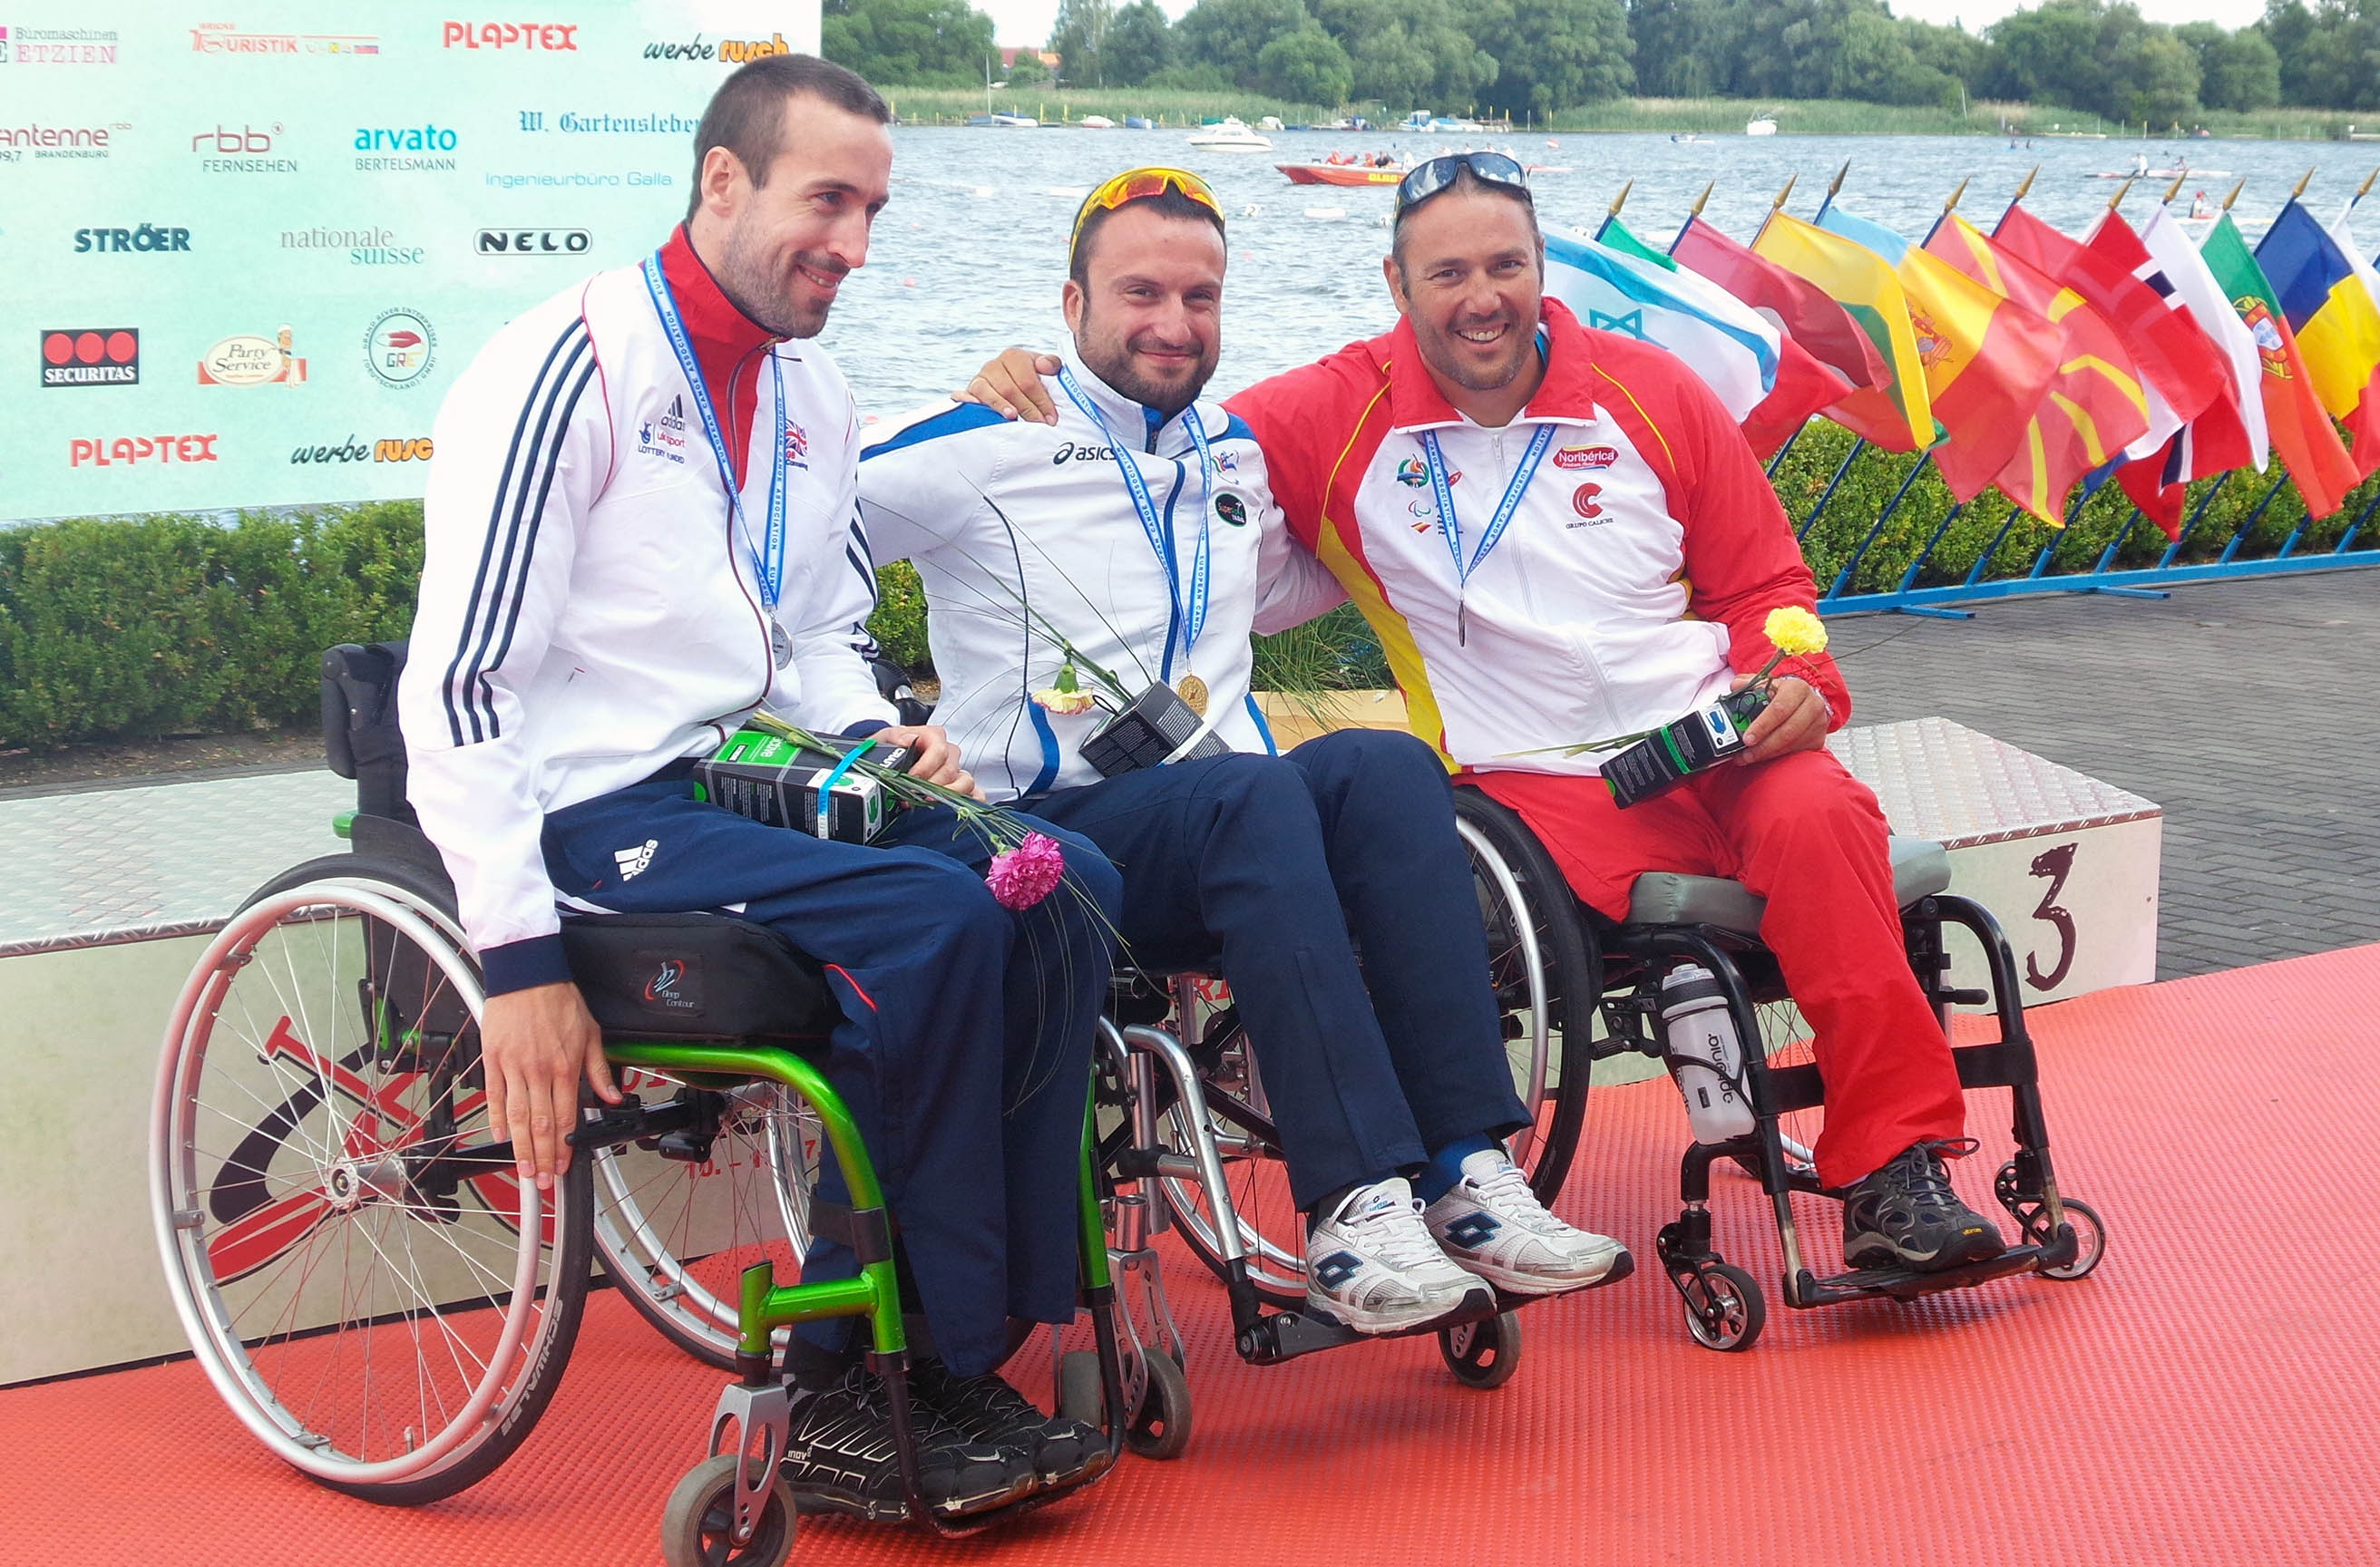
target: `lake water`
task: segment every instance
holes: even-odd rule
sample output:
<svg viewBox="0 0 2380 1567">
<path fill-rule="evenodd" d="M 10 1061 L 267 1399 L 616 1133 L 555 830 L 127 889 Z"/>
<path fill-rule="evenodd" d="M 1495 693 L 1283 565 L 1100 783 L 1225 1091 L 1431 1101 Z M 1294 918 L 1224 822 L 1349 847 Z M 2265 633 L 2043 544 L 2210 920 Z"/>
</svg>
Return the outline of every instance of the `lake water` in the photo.
<svg viewBox="0 0 2380 1567">
<path fill-rule="evenodd" d="M 960 385 L 991 350 L 1011 343 L 1054 344 L 1063 333 L 1059 306 L 1068 225 L 1084 191 L 1104 176 L 1136 164 L 1174 164 L 1208 176 L 1228 211 L 1231 251 L 1221 362 L 1212 390 L 1222 395 L 1389 327 L 1394 317 L 1379 271 L 1393 189 L 1291 186 L 1274 164 L 1392 145 L 1435 153 L 1441 141 L 1318 132 L 1274 132 L 1269 155 L 1191 149 L 1185 131 L 1001 130 L 904 127 L 896 130 L 893 199 L 880 219 L 868 264 L 847 282 L 822 341 L 837 356 L 865 414 L 893 414 Z M 2380 147 L 2348 143 L 2036 140 L 2029 148 L 1995 138 L 1734 136 L 1680 145 L 1660 135 L 1539 135 L 1508 139 L 1526 161 L 1569 167 L 1535 179 L 1540 218 L 1548 230 L 1594 229 L 1624 180 L 1636 181 L 1622 217 L 1647 242 L 1666 245 L 1706 180 L 1718 182 L 1704 215 L 1735 238 L 1748 241 L 1788 176 L 1801 176 L 1788 210 L 1810 216 L 1838 166 L 1852 162 L 1840 200 L 1849 210 L 1921 239 L 1954 187 L 1971 178 L 1961 212 L 1987 231 L 2027 169 L 2042 165 L 2026 206 L 2065 232 L 2080 233 L 2118 188 L 2091 175 L 2129 168 L 2138 149 L 2158 168 L 2179 158 L 2226 176 L 2192 177 L 2175 204 L 2178 214 L 2200 188 L 2218 203 L 2240 176 L 2248 182 L 2234 212 L 2253 237 L 2312 164 L 2317 171 L 2306 200 L 2327 222 L 2380 161 Z M 2136 225 L 2169 181 L 2142 180 L 2124 203 Z M 2375 197 L 2365 247 L 2380 241 L 2380 197 Z"/>
</svg>

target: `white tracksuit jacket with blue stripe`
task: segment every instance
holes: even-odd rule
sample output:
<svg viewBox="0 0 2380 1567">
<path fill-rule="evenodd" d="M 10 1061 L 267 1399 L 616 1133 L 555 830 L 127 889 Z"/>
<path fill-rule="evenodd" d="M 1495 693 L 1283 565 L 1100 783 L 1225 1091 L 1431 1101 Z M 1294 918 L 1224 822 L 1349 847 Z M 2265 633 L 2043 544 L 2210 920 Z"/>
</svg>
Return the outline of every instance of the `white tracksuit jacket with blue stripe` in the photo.
<svg viewBox="0 0 2380 1567">
<path fill-rule="evenodd" d="M 996 802 L 1099 781 L 1078 747 L 1110 716 L 1103 710 L 1060 715 L 1032 702 L 1031 692 L 1051 686 L 1064 659 L 1057 639 L 1036 627 L 1042 621 L 1133 691 L 1195 673 L 1208 686 L 1213 730 L 1235 750 L 1270 752 L 1274 746 L 1250 693 L 1251 632 L 1261 613 L 1267 630 L 1307 618 L 1344 598 L 1334 578 L 1292 541 L 1267 483 L 1263 456 L 1245 424 L 1208 401 L 1169 419 L 1117 394 L 1069 354 L 1075 384 L 1099 407 L 1106 431 L 1050 382 L 1059 423 L 1010 422 L 978 406 L 939 404 L 864 432 L 857 492 L 867 533 L 879 560 L 911 559 L 928 596 L 930 645 L 942 689 L 933 721 L 946 728 L 988 796 Z M 1116 464 L 1136 463 L 1176 564 L 1179 600 Z M 1202 528 L 1210 557 L 1205 619 L 1192 646 L 1186 626 Z M 1202 419 L 1215 470 L 1208 483 L 1185 420 Z"/>
<path fill-rule="evenodd" d="M 712 750 L 761 702 L 822 731 L 894 718 L 862 655 L 876 588 L 853 496 L 856 416 L 841 372 L 813 342 L 778 343 L 785 407 L 775 407 L 771 376 L 761 375 L 742 491 L 747 515 L 765 528 L 775 442 L 783 431 L 789 456 L 784 576 L 776 614 L 793 648 L 787 667 L 773 668 L 768 611 L 687 383 L 636 267 L 601 273 L 511 320 L 457 378 L 434 423 L 437 451 L 425 500 L 426 561 L 398 710 L 410 759 L 409 798 L 455 881 L 464 929 L 488 962 L 491 990 L 567 977 L 540 841 L 544 814 L 636 784 L 674 759 Z M 724 310 L 711 292 L 681 301 L 689 313 Z"/>
</svg>

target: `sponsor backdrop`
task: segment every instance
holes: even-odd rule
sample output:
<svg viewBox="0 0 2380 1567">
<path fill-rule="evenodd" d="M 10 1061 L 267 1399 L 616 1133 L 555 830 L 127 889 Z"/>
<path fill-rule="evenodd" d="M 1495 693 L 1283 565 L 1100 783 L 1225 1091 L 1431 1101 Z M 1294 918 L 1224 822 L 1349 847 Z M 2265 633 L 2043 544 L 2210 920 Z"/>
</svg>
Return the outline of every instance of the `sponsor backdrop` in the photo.
<svg viewBox="0 0 2380 1567">
<path fill-rule="evenodd" d="M 0 316 L 0 519 L 419 496 L 436 409 L 454 376 L 502 322 L 594 269 L 635 261 L 682 214 L 689 194 L 693 135 L 710 93 L 734 66 L 764 54 L 817 49 L 820 0 L 559 0 L 547 7 L 433 7 L 410 0 L 179 5 L 0 1 L 0 269 L 9 307 Z"/>
</svg>

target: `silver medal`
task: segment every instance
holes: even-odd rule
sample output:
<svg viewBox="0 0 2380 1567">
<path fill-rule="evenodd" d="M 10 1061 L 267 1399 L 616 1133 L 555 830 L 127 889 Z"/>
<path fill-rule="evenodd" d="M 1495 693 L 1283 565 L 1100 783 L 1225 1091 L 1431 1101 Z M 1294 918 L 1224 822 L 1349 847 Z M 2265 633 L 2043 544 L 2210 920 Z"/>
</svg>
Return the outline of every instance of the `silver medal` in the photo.
<svg viewBox="0 0 2380 1567">
<path fill-rule="evenodd" d="M 790 663 L 793 656 L 793 648 L 789 636 L 782 625 L 771 620 L 771 646 L 775 667 L 780 670 L 785 669 Z"/>
</svg>

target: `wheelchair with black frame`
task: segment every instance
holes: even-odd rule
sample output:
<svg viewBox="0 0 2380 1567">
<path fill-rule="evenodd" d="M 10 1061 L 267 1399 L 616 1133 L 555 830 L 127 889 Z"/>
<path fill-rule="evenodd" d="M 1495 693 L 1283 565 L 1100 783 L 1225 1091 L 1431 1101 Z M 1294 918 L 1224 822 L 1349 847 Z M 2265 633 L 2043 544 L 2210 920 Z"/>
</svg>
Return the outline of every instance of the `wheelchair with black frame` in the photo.
<svg viewBox="0 0 2380 1567">
<path fill-rule="evenodd" d="M 619 1106 L 583 1109 L 569 1170 L 548 1195 L 516 1177 L 512 1148 L 490 1129 L 476 1047 L 483 994 L 443 865 L 405 804 L 405 755 L 393 704 L 404 645 L 334 648 L 324 658 L 325 740 L 331 768 L 358 783 L 358 808 L 339 824 L 353 851 L 298 865 L 259 888 L 208 946 L 178 997 L 166 1033 L 152 1109 L 151 1170 L 154 1225 L 173 1300 L 203 1369 L 241 1422 L 275 1454 L 326 1486 L 375 1501 L 412 1505 L 453 1495 L 492 1472 L 526 1438 L 552 1398 L 577 1333 L 593 1262 L 672 1342 L 735 1376 L 715 1405 L 703 1461 L 674 1489 L 662 1537 L 670 1562 L 775 1567 L 795 1542 L 796 1500 L 778 1472 L 789 1415 L 777 1360 L 795 1322 L 837 1315 L 862 1318 L 887 1392 L 910 1521 L 960 1535 L 1064 1493 L 1039 1492 L 993 1513 L 943 1517 L 922 1497 L 905 1390 L 909 1359 L 889 1214 L 854 1118 L 813 1063 L 841 1015 L 817 966 L 770 928 L 722 915 L 586 916 L 565 921 L 567 955 L 626 1096 Z M 1070 1360 L 1069 1404 L 1106 1427 L 1111 1464 L 1131 1423 L 1097 1197 L 1085 1162 L 1080 1280 L 1095 1347 Z M 809 1188 L 822 1156 L 837 1160 L 852 1198 L 839 1228 L 863 1264 L 853 1280 L 794 1283 L 812 1233 Z"/>
<path fill-rule="evenodd" d="M 2018 1224 L 2022 1239 L 1995 1258 L 1930 1274 L 1899 1267 L 1823 1270 L 1794 1211 L 1795 1194 L 1823 1195 L 1811 1155 L 1826 1095 L 1804 1025 L 1787 992 L 1776 958 L 1758 938 L 1765 902 L 1733 880 L 1668 873 L 1640 875 L 1633 888 L 1630 918 L 1616 924 L 1580 901 L 1521 816 L 1475 786 L 1457 787 L 1457 808 L 1467 839 L 1493 849 L 1474 866 L 1503 865 L 1518 889 L 1494 884 L 1482 868 L 1480 895 L 1498 945 L 1526 946 L 1533 958 L 1501 975 L 1508 1014 L 1547 1019 L 1565 1044 L 1553 1056 L 1577 1075 L 1580 1111 L 1593 1062 L 1635 1052 L 1676 1068 L 1711 1064 L 1702 1057 L 1672 1056 L 1663 1026 L 1662 981 L 1681 964 L 1697 965 L 1716 979 L 1741 1047 L 1740 1087 L 1754 1124 L 1740 1136 L 1690 1145 L 1681 1160 L 1681 1216 L 1659 1232 L 1655 1247 L 1696 1342 L 1721 1352 L 1750 1349 L 1764 1327 L 1767 1308 L 1757 1282 L 1714 1249 L 1710 1205 L 1712 1166 L 1732 1162 L 1756 1180 L 1772 1209 L 1782 1260 L 1781 1294 L 1788 1306 L 1808 1308 L 1881 1297 L 1902 1301 L 2027 1271 L 2062 1282 L 2087 1276 L 2106 1253 L 2106 1227 L 2089 1204 L 2061 1195 L 2052 1167 L 2033 1049 L 2013 956 L 1994 916 L 1979 903 L 1948 890 L 1952 872 L 1941 844 L 1897 836 L 1890 841 L 1891 868 L 1910 966 L 1947 1036 L 1954 1006 L 1989 1007 L 1998 1037 L 1952 1046 L 1962 1087 L 2008 1089 L 2011 1101 L 2011 1149 L 1994 1180 L 1994 1196 Z M 1989 989 L 1954 989 L 1945 928 L 1964 929 L 1980 947 Z"/>
</svg>

